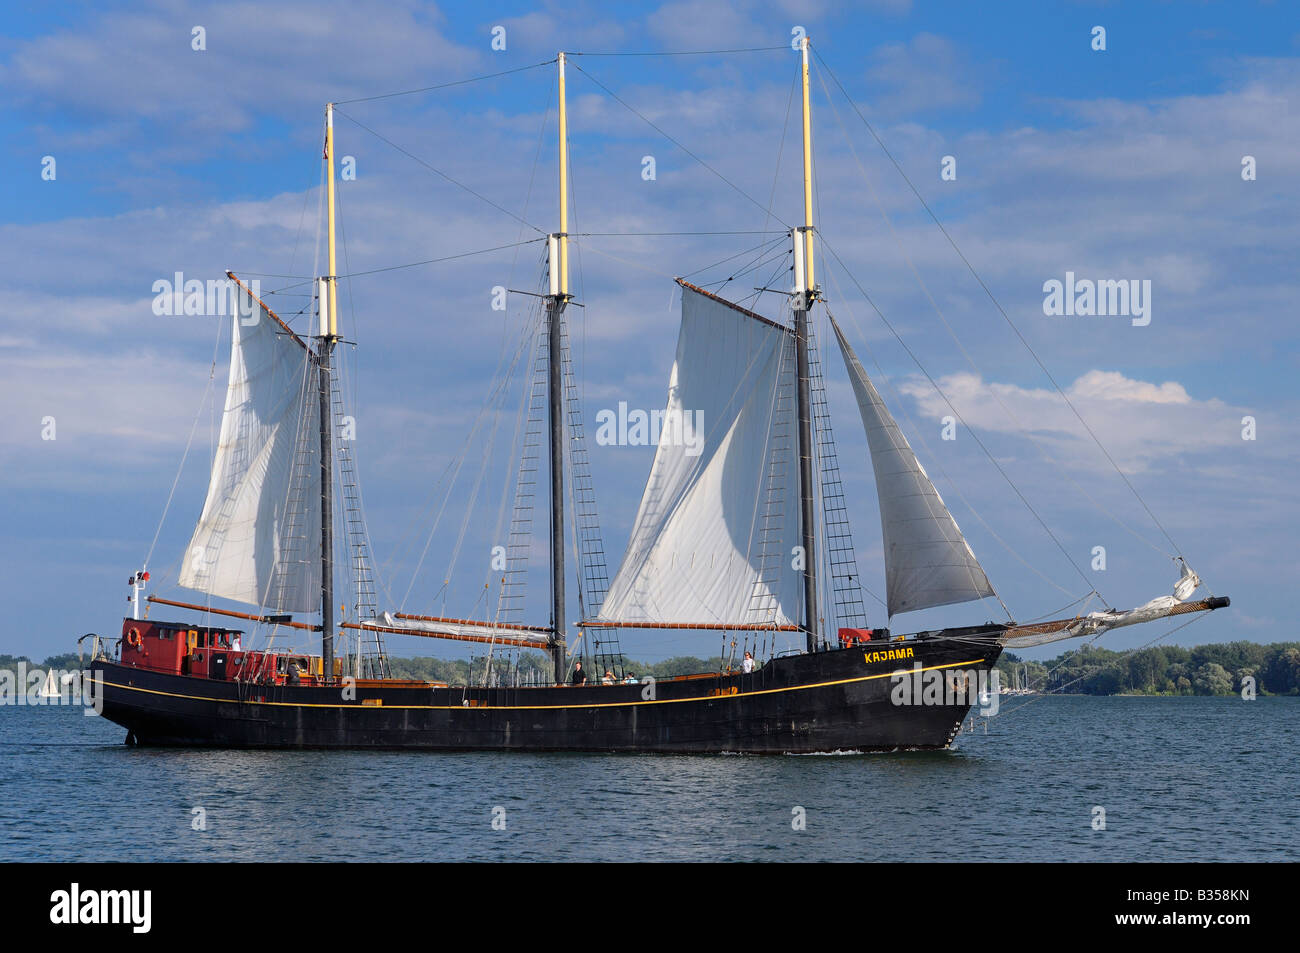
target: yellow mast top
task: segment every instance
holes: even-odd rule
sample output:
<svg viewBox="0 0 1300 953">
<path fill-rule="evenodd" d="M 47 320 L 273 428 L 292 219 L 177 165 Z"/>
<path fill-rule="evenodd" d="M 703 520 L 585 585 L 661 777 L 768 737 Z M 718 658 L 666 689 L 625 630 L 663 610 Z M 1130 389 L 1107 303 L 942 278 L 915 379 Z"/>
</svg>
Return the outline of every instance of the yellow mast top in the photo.
<svg viewBox="0 0 1300 953">
<path fill-rule="evenodd" d="M 566 54 L 561 51 L 558 55 L 558 107 L 559 139 L 559 181 L 560 221 L 557 245 L 559 262 L 559 273 L 558 294 L 567 297 L 569 292 L 568 257 L 567 253 L 568 193 L 567 171 L 568 159 L 567 131 L 566 82 L 565 70 Z"/>
<path fill-rule="evenodd" d="M 322 310 L 327 308 L 327 321 L 322 321 L 324 336 L 332 339 L 337 337 L 336 249 L 335 236 L 335 184 L 333 126 L 334 103 L 328 103 L 326 110 L 326 129 L 324 157 L 327 166 L 328 272 L 328 303 L 321 301 Z"/>
<path fill-rule="evenodd" d="M 816 287 L 814 271 L 812 166 L 810 93 L 809 70 L 809 38 L 805 35 L 801 40 L 802 69 L 803 161 L 805 228 L 803 233 L 806 282 L 806 290 L 813 291 Z"/>
</svg>

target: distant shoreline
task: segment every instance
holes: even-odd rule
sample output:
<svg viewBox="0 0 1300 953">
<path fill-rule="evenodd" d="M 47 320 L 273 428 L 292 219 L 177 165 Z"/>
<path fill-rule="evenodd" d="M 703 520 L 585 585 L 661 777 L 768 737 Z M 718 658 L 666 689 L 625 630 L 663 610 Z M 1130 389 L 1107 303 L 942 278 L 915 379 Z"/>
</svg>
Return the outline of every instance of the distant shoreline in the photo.
<svg viewBox="0 0 1300 953">
<path fill-rule="evenodd" d="M 1026 660 L 1005 651 L 994 668 L 1001 688 L 1031 688 L 1035 694 L 1003 696 L 1010 698 L 1077 695 L 1100 697 L 1229 697 L 1300 696 L 1300 642 L 1264 643 L 1238 641 L 1185 648 L 1177 646 L 1153 646 L 1123 652 L 1085 645 L 1046 661 Z M 475 684 L 486 675 L 488 652 L 465 659 L 442 659 L 430 657 L 388 657 L 392 676 L 460 684 Z M 658 678 L 721 671 L 737 664 L 735 658 L 680 656 L 650 662 L 621 657 L 607 662 L 625 673 Z M 497 646 L 491 674 L 507 673 L 521 684 L 544 684 L 551 680 L 550 659 L 536 651 L 513 651 Z M 39 664 L 25 656 L 0 655 L 0 672 L 15 680 L 20 662 L 28 669 L 77 670 L 83 666 L 76 653 L 51 655 Z"/>
</svg>

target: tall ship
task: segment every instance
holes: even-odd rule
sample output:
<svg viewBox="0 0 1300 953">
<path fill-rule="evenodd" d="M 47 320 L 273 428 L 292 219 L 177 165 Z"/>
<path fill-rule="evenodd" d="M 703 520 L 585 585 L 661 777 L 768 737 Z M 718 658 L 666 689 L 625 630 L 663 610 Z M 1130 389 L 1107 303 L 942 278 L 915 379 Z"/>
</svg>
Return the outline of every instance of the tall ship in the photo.
<svg viewBox="0 0 1300 953">
<path fill-rule="evenodd" d="M 86 636 L 101 714 L 125 728 L 127 744 L 264 748 L 399 748 L 441 750 L 800 753 L 945 748 L 952 743 L 1004 648 L 1100 634 L 1116 627 L 1227 606 L 1224 597 L 1191 598 L 1202 583 L 1184 562 L 1174 593 L 1128 611 L 1108 609 L 1041 622 L 993 621 L 926 631 L 894 632 L 896 614 L 1001 599 L 829 307 L 819 280 L 821 238 L 815 225 L 808 39 L 797 43 L 802 111 L 803 221 L 777 237 L 780 255 L 776 313 L 765 315 L 681 277 L 679 334 L 658 444 L 621 564 L 608 574 L 565 322 L 571 293 L 566 53 L 557 55 L 559 212 L 556 230 L 545 237 L 545 270 L 519 363 L 529 372 L 508 540 L 487 587 L 497 611 L 412 614 L 378 604 L 351 444 L 338 438 L 343 418 L 335 353 L 339 345 L 334 103 L 325 109 L 323 164 L 327 273 L 313 281 L 312 333 L 292 329 L 241 277 L 227 273 L 240 301 L 232 320 L 228 386 L 207 495 L 175 581 L 191 598 L 144 597 L 152 579 L 147 563 L 130 577 L 132 612 L 116 638 Z M 841 470 L 867 462 L 838 459 L 812 317 L 830 330 L 858 407 L 874 476 L 885 568 L 884 626 L 869 619 L 851 534 Z M 619 639 L 626 630 L 692 632 L 722 640 L 719 664 L 710 671 L 654 680 L 629 673 Z M 471 643 L 486 653 L 463 685 L 395 677 L 386 647 L 393 637 Z M 521 579 L 537 522 L 548 547 L 549 619 L 522 620 Z M 546 660 L 543 677 L 521 671 L 518 656 L 532 649 Z M 354 581 L 347 607 L 334 588 L 342 565 Z M 547 513 L 533 521 L 534 497 Z"/>
</svg>

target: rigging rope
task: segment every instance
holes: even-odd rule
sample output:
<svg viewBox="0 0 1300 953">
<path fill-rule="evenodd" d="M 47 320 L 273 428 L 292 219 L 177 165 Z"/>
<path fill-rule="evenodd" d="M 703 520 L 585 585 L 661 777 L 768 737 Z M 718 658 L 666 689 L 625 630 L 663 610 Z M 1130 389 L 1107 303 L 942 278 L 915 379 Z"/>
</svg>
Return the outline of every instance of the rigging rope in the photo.
<svg viewBox="0 0 1300 953">
<path fill-rule="evenodd" d="M 382 267 L 338 276 L 340 280 L 348 279 L 420 266 L 465 258 L 529 244 L 546 241 L 546 237 L 542 237 L 490 247 L 469 252 L 400 265 Z"/>
<path fill-rule="evenodd" d="M 1207 614 L 1194 615 L 1186 621 L 1174 627 L 1144 644 L 1127 650 L 1119 654 L 1119 658 L 1126 658 L 1167 638 L 1182 629 L 1205 618 Z M 1061 694 L 1062 689 L 1068 688 L 1089 677 L 1094 673 L 1088 672 L 1058 687 L 1055 691 L 1042 693 L 1026 702 L 1000 711 L 1003 716 L 1022 709 L 1046 697 L 1050 694 Z M 1048 677 L 1067 663 L 1063 659 L 1059 664 L 1048 671 Z M 1088 643 L 1095 643 L 1106 632 L 1101 632 Z M 1026 681 L 1029 675 L 1026 671 Z"/>
<path fill-rule="evenodd" d="M 189 454 L 199 421 L 206 406 L 214 383 L 216 366 L 219 358 L 222 324 L 218 322 L 217 331 L 208 381 L 197 408 L 180 462 L 152 540 L 141 568 L 147 569 L 153 554 Z"/>
<path fill-rule="evenodd" d="M 390 604 L 395 604 L 385 577 L 380 571 L 368 522 L 359 472 L 360 468 L 356 453 L 352 453 L 351 466 L 361 527 L 361 535 L 373 580 L 388 598 Z M 344 351 L 339 362 L 340 394 L 347 394 L 347 383 L 351 383 L 351 407 L 354 415 L 359 405 L 358 389 L 360 374 L 357 365 L 359 359 L 357 347 L 354 343 L 350 352 Z M 361 573 L 364 569 L 359 561 L 348 558 L 343 562 L 353 572 L 352 579 L 354 594 L 360 604 L 361 590 Z M 361 339 L 358 316 L 354 298 L 353 286 L 350 282 L 347 286 L 349 314 L 356 339 Z M 345 227 L 340 207 L 339 221 L 345 267 L 351 270 Z M 342 486 L 338 498 L 341 509 L 347 506 L 346 491 Z M 347 529 L 346 514 L 341 511 L 339 525 Z M 361 650 L 362 631 L 357 629 L 358 655 Z M 341 484 L 343 474 L 339 468 L 338 475 Z M 351 356 L 352 368 L 348 367 L 348 356 Z M 380 637 L 376 634 L 376 644 L 380 646 Z M 333 409 L 331 405 L 331 422 L 333 419 Z"/>
<path fill-rule="evenodd" d="M 1075 594 L 1057 583 L 1021 555 L 1019 551 L 1000 536 L 965 495 L 957 481 L 950 476 L 943 465 L 941 457 L 932 452 L 922 430 L 912 419 L 899 392 L 883 369 L 873 350 L 864 342 L 862 346 L 878 372 L 878 377 L 895 398 L 893 405 L 902 414 L 910 432 L 916 436 L 928 457 L 974 517 L 989 533 L 1001 545 L 1018 560 L 1050 585 L 1067 595 Z M 863 338 L 856 318 L 839 284 L 837 275 L 832 268 L 824 268 L 846 309 L 850 320 Z M 1095 588 L 1074 601 L 1080 601 L 1095 593 Z M 830 314 L 828 301 L 826 311 Z"/>
<path fill-rule="evenodd" d="M 305 214 L 309 198 L 313 188 L 310 186 L 304 190 L 303 203 L 300 213 L 300 220 L 295 235 L 295 240 L 292 253 L 291 253 L 289 266 L 291 270 L 294 266 L 300 244 L 305 222 Z M 317 221 L 317 226 L 319 230 L 320 219 L 318 214 Z M 319 192 L 318 194 L 318 204 L 319 202 Z"/>
<path fill-rule="evenodd" d="M 411 580 L 399 606 L 405 605 L 416 582 L 442 516 L 450 500 L 451 493 L 475 437 L 489 414 L 496 413 L 497 401 L 503 400 L 520 358 L 527 349 L 529 343 L 526 337 L 516 351 L 513 359 L 503 376 L 499 376 L 479 412 L 462 447 L 439 479 L 440 484 L 450 471 L 452 478 L 429 533 L 419 560 L 412 574 Z M 437 488 L 436 483 L 429 500 L 430 505 Z"/>
<path fill-rule="evenodd" d="M 529 222 L 461 182 L 453 178 L 419 157 L 359 121 L 336 108 L 335 113 L 347 119 L 362 129 L 368 132 L 398 151 L 412 159 L 423 167 L 510 217 L 540 233 L 545 234 L 544 230 Z"/>
<path fill-rule="evenodd" d="M 763 225 L 766 227 L 772 216 L 771 210 L 774 207 L 780 172 L 789 125 L 795 93 L 800 81 L 800 74 L 796 73 L 792 78 L 782 130 L 773 177 L 773 181 L 769 196 L 768 209 L 768 216 Z"/>
<path fill-rule="evenodd" d="M 524 215 L 528 215 L 550 113 L 551 104 L 549 93 L 545 101 L 524 203 Z M 504 472 L 493 539 L 498 541 L 505 537 L 505 513 L 512 486 L 520 477 L 509 468 L 503 468 Z M 521 395 L 521 407 L 516 416 L 516 428 L 510 447 L 510 460 L 522 458 L 521 441 L 525 427 L 526 409 L 531 398 L 531 381 L 525 380 Z M 507 343 L 509 339 L 510 313 L 508 307 L 503 314 L 503 331 L 495 376 L 500 373 L 508 352 Z M 497 608 L 493 621 L 499 624 L 503 614 L 508 611 L 505 605 L 507 590 L 506 575 L 500 575 L 499 582 Z M 524 319 L 525 341 L 531 339 L 540 299 L 536 299 L 530 306 Z M 520 251 L 517 247 L 512 259 L 507 288 L 513 287 Z M 496 573 L 489 560 L 483 591 L 486 597 Z M 549 250 L 542 253 L 543 270 L 547 267 L 546 260 Z M 496 644 L 494 640 L 489 647 L 489 670 L 492 650 Z M 522 241 L 523 228 L 521 224 L 519 237 Z M 539 282 L 544 282 L 544 273 Z"/>
<path fill-rule="evenodd" d="M 796 89 L 798 88 L 801 76 L 797 71 L 791 82 L 778 150 L 764 223 L 765 229 L 773 217 L 773 211 L 780 173 Z M 719 285 L 719 290 L 734 278 L 755 271 L 763 266 L 771 258 L 763 258 L 769 252 L 765 250 L 760 252 L 742 270 Z M 741 300 L 746 302 L 753 298 L 753 307 L 757 308 L 757 302 L 761 298 L 762 290 Z M 769 279 L 764 285 L 770 285 L 773 279 Z M 780 257 L 784 260 L 784 248 Z M 783 237 L 788 236 L 788 231 Z"/>
<path fill-rule="evenodd" d="M 625 56 L 631 57 L 683 56 L 732 54 L 758 52 L 785 51 L 791 48 L 785 45 L 770 47 L 725 49 L 717 50 L 661 51 L 628 51 L 593 52 L 583 51 L 565 53 L 566 57 L 576 56 L 607 57 Z"/>
<path fill-rule="evenodd" d="M 539 68 L 556 62 L 557 57 L 534 64 L 461 80 L 414 89 L 384 94 L 338 101 L 334 103 L 335 108 L 340 105 L 367 102 L 397 97 L 464 85 Z"/>
<path fill-rule="evenodd" d="M 813 50 L 819 62 L 843 94 L 850 105 L 971 274 L 1036 363 L 1113 468 L 1175 551 L 1167 554 L 1172 557 L 1181 552 L 1179 547 L 1072 402 L 965 255 L 898 162 L 819 53 Z M 829 100 L 829 90 L 825 91 Z"/>
<path fill-rule="evenodd" d="M 1020 624 L 1030 625 L 1059 615 L 1077 604 L 1086 602 L 1094 593 L 1089 593 L 1059 608 L 1024 621 Z"/>
<path fill-rule="evenodd" d="M 752 270 L 751 266 L 753 262 L 768 254 L 772 247 L 784 241 L 788 233 L 782 232 L 778 237 L 748 248 L 696 270 L 685 274 L 680 277 L 688 279 L 721 265 L 755 252 L 758 254 L 744 266 L 744 270 L 738 272 L 731 277 L 737 277 Z M 717 280 L 706 284 L 718 284 Z"/>
<path fill-rule="evenodd" d="M 983 379 L 980 369 L 945 316 L 909 254 L 855 149 L 822 79 L 823 91 L 857 165 L 868 185 L 868 189 L 892 236 L 920 288 L 947 332 L 977 376 Z M 1140 541 L 1164 555 L 1170 555 L 1127 524 L 1093 497 L 1079 482 L 1070 470 L 1051 455 L 1041 441 L 1016 416 L 994 387 L 990 386 L 987 391 L 1023 436 L 1031 442 L 1047 462 L 1057 468 L 1082 496 L 1098 510 Z"/>
<path fill-rule="evenodd" d="M 304 428 L 319 422 L 319 380 L 315 381 L 317 387 L 313 389 L 313 368 L 319 373 L 319 361 L 309 347 L 303 347 L 303 370 L 298 396 L 297 420 L 294 430 L 292 457 L 289 466 L 290 477 L 286 484 L 280 512 L 288 514 L 291 510 L 289 504 L 295 494 L 295 473 L 298 467 Z M 277 615 L 284 612 L 285 588 L 285 578 L 280 571 L 287 553 L 279 552 L 280 563 L 272 569 L 261 591 L 259 608 L 267 606 L 272 589 L 276 589 L 277 601 L 274 608 Z M 265 651 L 270 652 L 280 627 L 272 623 Z M 263 623 L 260 617 L 254 624 L 253 639 L 259 634 Z M 306 538 L 311 538 L 311 532 L 320 528 L 308 526 Z M 292 546 L 292 540 L 285 540 L 286 546 Z"/>
<path fill-rule="evenodd" d="M 1026 560 L 991 527 L 965 495 L 958 484 L 948 473 L 939 456 L 933 453 L 923 435 L 923 431 L 912 419 L 906 410 L 900 394 L 884 371 L 871 348 L 864 343 L 863 347 L 878 373 L 875 379 L 883 381 L 884 385 L 892 394 L 895 399 L 893 405 L 903 417 L 909 432 L 916 436 L 927 456 L 977 521 L 1005 548 L 1029 569 L 1066 595 L 1074 594 L 1056 583 Z M 1014 615 L 995 589 L 994 597 L 1012 622 L 1016 621 Z M 831 269 L 823 267 L 825 272 L 838 287 L 838 282 Z M 850 319 L 857 328 L 857 321 L 849 310 Z M 827 315 L 831 315 L 828 302 L 824 302 Z M 877 595 L 876 600 L 884 603 Z M 990 589 L 993 582 L 989 581 Z"/>
<path fill-rule="evenodd" d="M 568 232 L 570 238 L 581 236 L 616 237 L 656 237 L 679 236 L 719 236 L 763 234 L 780 235 L 784 236 L 788 233 L 783 231 L 763 229 L 765 230 L 708 231 L 639 232 Z"/>
<path fill-rule="evenodd" d="M 504 612 L 512 546 L 518 507 L 525 494 L 521 487 L 525 484 L 524 447 L 527 442 L 534 393 L 537 383 L 535 372 L 540 345 L 542 299 L 538 297 L 531 300 L 524 319 L 524 333 L 519 345 L 520 353 L 527 349 L 526 371 L 521 375 L 522 383 L 519 407 L 515 416 L 515 430 L 510 446 L 509 460 L 518 462 L 517 466 L 505 468 L 493 540 L 498 541 L 506 539 L 507 562 L 500 578 L 496 618 L 498 622 Z M 506 509 L 511 496 L 515 504 L 511 517 L 511 528 L 508 535 L 504 528 Z M 525 565 L 516 568 L 524 577 L 524 593 L 527 581 L 526 566 L 529 554 L 527 548 L 521 557 Z M 497 574 L 489 562 L 485 590 Z M 533 503 L 530 495 L 527 510 L 530 527 L 532 522 Z M 543 273 L 538 283 L 543 284 L 546 278 Z"/>
<path fill-rule="evenodd" d="M 769 214 L 769 210 L 737 185 L 683 144 L 621 98 L 586 69 L 574 63 L 574 67 L 585 75 L 611 97 L 680 149 L 748 201 Z M 787 228 L 791 227 L 776 216 Z"/>
<path fill-rule="evenodd" d="M 783 236 L 767 246 L 741 268 L 725 279 L 706 283 L 717 285 L 716 291 L 720 293 L 729 283 L 737 279 L 756 272 L 767 264 L 777 262 L 776 268 L 763 283 L 763 287 L 757 288 L 740 298 L 737 303 L 742 303 L 757 299 L 765 290 L 769 290 L 772 283 L 783 271 L 788 271 L 785 262 L 789 255 L 788 246 L 783 246 L 787 236 Z"/>
<path fill-rule="evenodd" d="M 451 561 L 447 569 L 443 590 L 445 606 L 445 596 L 470 519 L 470 511 L 478 496 L 479 486 L 487 482 L 490 456 L 501 422 L 501 411 L 499 407 L 493 418 L 493 424 L 483 459 L 477 485 L 474 490 Z M 525 204 L 525 213 L 530 204 L 547 123 L 549 116 L 549 99 L 539 131 Z M 511 458 L 513 459 L 521 437 L 525 409 L 531 405 L 532 391 L 532 380 L 526 380 L 521 395 L 521 410 L 516 419 L 516 429 L 511 445 Z M 522 354 L 527 342 L 531 340 L 537 347 L 535 326 L 540 315 L 540 297 L 531 306 L 525 324 L 526 334 L 519 353 Z M 509 470 L 503 480 L 494 539 L 500 540 L 505 519 L 506 502 L 511 483 Z M 489 562 L 484 584 L 479 593 L 475 606 L 480 602 L 484 604 L 483 616 L 487 616 L 487 600 L 495 572 Z M 503 575 L 498 591 L 497 608 L 493 618 L 493 622 L 500 622 L 502 613 L 507 610 L 504 604 L 506 592 L 505 579 Z M 494 629 L 489 644 L 486 673 L 490 673 L 496 634 Z M 516 247 L 509 276 L 510 286 L 514 283 L 513 278 L 518 262 L 519 253 Z M 501 351 L 498 358 L 498 374 L 507 351 L 505 344 L 507 338 L 503 334 Z M 511 364 L 510 375 L 512 380 L 515 365 Z M 506 397 L 503 390 L 501 401 L 502 408 Z M 509 315 L 508 309 L 504 318 L 508 325 Z M 530 356 L 529 368 L 533 363 Z M 544 263 L 546 253 L 542 255 Z"/>
<path fill-rule="evenodd" d="M 1010 477 L 973 428 L 969 426 L 946 394 L 922 364 L 908 345 L 843 262 L 830 243 L 822 233 L 822 245 L 832 256 L 888 329 L 929 382 L 935 391 L 970 434 L 980 448 L 1075 570 L 1092 591 L 1095 586 L 1070 555 L 1068 551 Z"/>
<path fill-rule="evenodd" d="M 724 280 L 704 283 L 718 286 L 715 291 L 720 291 L 733 280 L 756 271 L 769 261 L 776 260 L 784 257 L 784 249 L 774 255 L 770 254 L 772 247 L 789 235 L 788 231 L 783 231 L 776 241 L 766 243 L 736 255 L 730 256 L 718 264 L 724 263 L 753 251 L 758 252 L 745 266 Z M 792 79 L 773 176 L 773 182 L 765 212 L 764 231 L 774 216 L 773 210 L 794 96 L 798 81 L 797 76 Z M 755 308 L 757 300 L 762 296 L 763 289 L 758 289 L 755 293 L 742 297 L 738 303 L 749 302 L 752 298 Z M 683 277 L 690 277 L 709 269 L 704 267 Z M 770 285 L 775 275 L 765 285 Z"/>
</svg>

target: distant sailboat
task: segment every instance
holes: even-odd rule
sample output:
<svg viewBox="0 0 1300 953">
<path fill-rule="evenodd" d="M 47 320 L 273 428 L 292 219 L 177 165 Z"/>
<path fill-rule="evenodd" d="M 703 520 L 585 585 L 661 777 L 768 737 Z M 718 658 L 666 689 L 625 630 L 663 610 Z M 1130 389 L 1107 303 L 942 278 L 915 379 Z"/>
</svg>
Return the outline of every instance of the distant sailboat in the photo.
<svg viewBox="0 0 1300 953">
<path fill-rule="evenodd" d="M 816 280 L 807 41 L 802 42 L 804 224 L 789 231 L 794 284 L 779 318 L 765 316 L 680 278 L 681 321 L 663 420 L 680 422 L 698 410 L 706 424 L 699 453 L 682 441 L 660 440 L 620 565 L 607 584 L 586 474 L 576 398 L 566 377 L 569 286 L 565 54 L 559 54 L 560 220 L 547 242 L 547 273 L 535 355 L 546 418 L 537 435 L 549 462 L 550 620 L 535 622 L 382 611 L 358 595 L 354 619 L 336 620 L 334 582 L 337 399 L 331 356 L 337 343 L 333 104 L 326 111 L 328 273 L 317 284 L 318 335 L 299 335 L 237 279 L 244 318 L 234 319 L 228 390 L 207 496 L 180 571 L 179 586 L 246 605 L 245 613 L 151 596 L 149 601 L 192 613 L 176 621 L 148 620 L 140 610 L 146 570 L 130 579 L 136 604 L 114 653 L 101 652 L 91 664 L 103 681 L 104 712 L 140 744 L 767 753 L 947 747 L 974 700 L 966 693 L 900 702 L 899 675 L 941 673 L 953 684 L 982 681 L 1006 645 L 1036 644 L 1228 604 L 1226 598 L 1187 602 L 1198 581 L 1187 567 L 1175 593 L 1137 609 L 1027 625 L 994 622 L 901 635 L 868 628 L 838 475 L 829 469 L 830 425 L 808 314 L 825 298 Z M 830 322 L 865 430 L 879 507 L 888 616 L 995 596 L 987 575 L 844 334 L 834 317 Z M 636 684 L 583 685 L 569 662 L 574 644 L 601 669 L 622 661 L 613 651 L 620 629 L 719 632 L 767 646 L 763 665 Z M 392 678 L 382 636 L 441 638 L 487 646 L 543 649 L 551 659 L 554 682 L 539 686 L 491 679 L 490 663 L 481 684 L 448 685 Z M 241 629 L 211 624 L 211 612 L 279 632 L 320 632 L 320 654 L 250 648 Z M 569 643 L 565 533 L 574 532 L 581 636 Z M 366 566 L 369 540 L 349 547 L 348 558 Z M 800 639 L 800 652 L 777 653 L 781 633 Z M 508 577 L 497 584 L 502 606 L 514 598 Z M 345 635 L 353 641 L 350 665 L 335 646 Z M 293 620 L 293 614 L 318 612 L 320 624 Z"/>
</svg>

